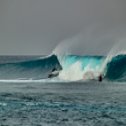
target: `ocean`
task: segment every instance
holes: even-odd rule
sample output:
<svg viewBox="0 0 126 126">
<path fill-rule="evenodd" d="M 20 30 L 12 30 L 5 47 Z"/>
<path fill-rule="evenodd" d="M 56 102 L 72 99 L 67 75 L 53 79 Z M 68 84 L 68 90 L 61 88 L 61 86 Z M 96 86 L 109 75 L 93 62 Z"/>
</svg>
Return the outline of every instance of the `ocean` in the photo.
<svg viewBox="0 0 126 126">
<path fill-rule="evenodd" d="M 81 57 L 79 56 L 72 56 L 74 55 L 65 57 L 62 61 L 55 56 L 44 57 L 38 56 L 1 56 L 0 59 L 0 125 L 5 126 L 126 126 L 126 94 L 125 71 L 125 55 L 120 55 L 106 61 L 106 57 L 88 56 Z M 48 75 L 54 67 L 60 71 L 59 76 L 54 78 L 49 79 Z M 103 76 L 103 82 L 98 82 L 97 78 L 99 73 Z M 117 67 L 120 63 L 122 65 Z"/>
</svg>

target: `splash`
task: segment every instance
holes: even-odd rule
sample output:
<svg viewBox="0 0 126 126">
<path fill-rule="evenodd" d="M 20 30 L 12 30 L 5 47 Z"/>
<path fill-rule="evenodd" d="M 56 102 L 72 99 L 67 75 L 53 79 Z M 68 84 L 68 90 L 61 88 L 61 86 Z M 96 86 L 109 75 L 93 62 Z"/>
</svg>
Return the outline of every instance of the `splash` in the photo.
<svg viewBox="0 0 126 126">
<path fill-rule="evenodd" d="M 83 72 L 81 68 L 82 64 L 81 66 L 81 62 L 77 61 L 78 62 L 73 63 L 71 66 L 66 69 L 62 70 L 59 75 L 59 77 L 61 80 L 74 81 L 81 80 L 83 77 Z"/>
<path fill-rule="evenodd" d="M 61 79 L 70 81 L 87 80 L 94 79 L 98 77 L 100 72 L 100 68 L 102 64 L 102 63 L 104 60 L 104 58 L 100 56 L 86 56 L 70 55 L 66 55 L 68 56 L 64 56 L 64 57 L 61 62 L 60 62 L 63 68 L 64 69 L 60 72 L 59 77 Z"/>
</svg>

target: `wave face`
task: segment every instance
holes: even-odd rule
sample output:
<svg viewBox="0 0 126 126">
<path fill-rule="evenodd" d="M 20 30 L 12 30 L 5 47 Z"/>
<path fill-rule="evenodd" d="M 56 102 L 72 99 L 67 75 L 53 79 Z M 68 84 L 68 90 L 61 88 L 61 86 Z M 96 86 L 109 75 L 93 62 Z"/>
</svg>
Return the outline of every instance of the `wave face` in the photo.
<svg viewBox="0 0 126 126">
<path fill-rule="evenodd" d="M 9 63 L 4 63 L 0 64 L 0 78 L 1 80 L 5 80 L 10 79 L 10 80 L 17 79 L 21 80 L 34 79 L 32 80 L 44 79 L 48 78 L 49 73 L 51 72 L 53 68 L 56 68 L 57 70 L 61 70 L 62 68 L 58 60 L 56 55 L 51 55 L 51 56 L 43 58 L 36 59 L 28 61 L 17 62 L 11 63 L 13 62 Z"/>
<path fill-rule="evenodd" d="M 105 78 L 106 78 L 113 81 L 115 80 L 116 81 L 126 81 L 126 55 L 119 55 L 115 57 L 112 58 L 114 59 L 110 60 L 112 61 L 108 63 L 106 69 L 106 73 Z"/>
</svg>

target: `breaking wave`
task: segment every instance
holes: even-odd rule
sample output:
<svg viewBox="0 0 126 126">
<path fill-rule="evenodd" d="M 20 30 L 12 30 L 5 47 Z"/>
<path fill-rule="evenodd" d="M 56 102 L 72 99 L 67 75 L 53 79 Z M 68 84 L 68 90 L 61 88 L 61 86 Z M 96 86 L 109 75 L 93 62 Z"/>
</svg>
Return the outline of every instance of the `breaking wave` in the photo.
<svg viewBox="0 0 126 126">
<path fill-rule="evenodd" d="M 126 81 L 126 55 L 122 54 L 123 55 L 118 55 L 113 57 L 112 56 L 110 60 L 107 59 L 108 57 L 102 56 L 82 56 L 70 55 L 66 56 L 61 60 L 61 64 L 63 68 L 59 75 L 59 78 L 70 81 L 83 80 L 98 80 L 99 75 L 102 75 L 104 79 L 104 80 L 115 81 Z M 106 63 L 106 58 L 107 60 L 107 62 Z"/>
<path fill-rule="evenodd" d="M 97 80 L 98 80 L 99 75 L 102 75 L 103 79 L 107 81 L 118 81 L 125 82 L 126 80 L 126 55 L 124 54 L 117 54 L 119 55 L 112 56 L 108 58 L 109 57 L 103 56 L 87 56 L 71 55 L 67 55 L 60 57 L 55 55 L 51 55 L 47 57 L 35 59 L 27 61 L 10 63 L 4 63 L 0 64 L 0 82 L 49 82 L 63 82 L 78 81 Z M 54 68 L 58 71 L 59 71 L 59 75 L 58 76 L 53 78 L 49 78 L 49 74 L 51 73 Z"/>
</svg>

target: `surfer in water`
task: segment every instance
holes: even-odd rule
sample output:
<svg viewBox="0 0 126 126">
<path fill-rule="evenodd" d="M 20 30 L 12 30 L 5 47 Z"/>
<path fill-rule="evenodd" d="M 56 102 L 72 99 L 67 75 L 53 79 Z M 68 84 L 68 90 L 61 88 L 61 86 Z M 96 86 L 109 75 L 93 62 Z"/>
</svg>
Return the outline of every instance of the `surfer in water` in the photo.
<svg viewBox="0 0 126 126">
<path fill-rule="evenodd" d="M 102 82 L 103 79 L 101 73 L 98 78 L 98 81 L 101 82 Z"/>
</svg>

